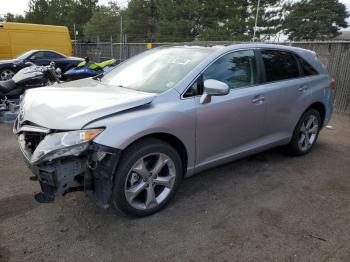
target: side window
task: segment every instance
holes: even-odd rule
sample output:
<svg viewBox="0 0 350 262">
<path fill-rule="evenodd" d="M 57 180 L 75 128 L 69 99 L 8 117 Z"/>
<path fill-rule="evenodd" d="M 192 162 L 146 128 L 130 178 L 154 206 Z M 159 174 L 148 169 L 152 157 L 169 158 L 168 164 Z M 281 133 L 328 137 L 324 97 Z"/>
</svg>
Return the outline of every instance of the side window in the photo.
<svg viewBox="0 0 350 262">
<path fill-rule="evenodd" d="M 257 83 L 257 71 L 255 55 L 253 50 L 248 50 L 244 51 L 237 51 L 223 56 L 216 61 L 209 67 L 206 70 L 203 74 L 203 80 L 212 79 L 221 81 L 226 83 L 232 89 L 246 87 L 254 85 Z"/>
<path fill-rule="evenodd" d="M 56 53 L 52 52 L 45 52 L 45 58 L 50 59 L 55 59 L 62 58 L 62 56 Z"/>
<path fill-rule="evenodd" d="M 300 57 L 298 56 L 299 63 L 301 67 L 303 74 L 303 76 L 308 76 L 317 75 L 318 73 L 310 64 Z"/>
<path fill-rule="evenodd" d="M 44 52 L 40 51 L 39 51 L 35 53 L 29 58 L 33 60 L 44 59 Z"/>
<path fill-rule="evenodd" d="M 264 62 L 266 74 L 266 81 L 269 82 L 290 79 L 299 77 L 299 70 L 297 62 L 293 55 L 289 52 L 276 50 L 262 50 L 261 52 L 262 58 Z"/>
</svg>

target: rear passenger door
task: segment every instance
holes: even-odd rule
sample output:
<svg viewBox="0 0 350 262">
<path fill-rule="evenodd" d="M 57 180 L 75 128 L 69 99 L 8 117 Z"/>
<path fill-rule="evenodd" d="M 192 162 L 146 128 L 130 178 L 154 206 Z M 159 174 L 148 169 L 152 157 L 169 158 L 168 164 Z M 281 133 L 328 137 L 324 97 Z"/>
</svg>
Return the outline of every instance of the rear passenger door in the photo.
<svg viewBox="0 0 350 262">
<path fill-rule="evenodd" d="M 285 139 L 290 137 L 301 114 L 307 107 L 311 100 L 310 89 L 309 91 L 310 84 L 307 78 L 302 77 L 301 69 L 296 55 L 289 51 L 273 49 L 267 49 L 265 50 L 260 50 L 262 62 L 262 67 L 264 68 L 265 92 L 267 106 L 266 113 L 266 118 L 264 130 L 265 135 L 270 142 L 277 140 Z"/>
</svg>

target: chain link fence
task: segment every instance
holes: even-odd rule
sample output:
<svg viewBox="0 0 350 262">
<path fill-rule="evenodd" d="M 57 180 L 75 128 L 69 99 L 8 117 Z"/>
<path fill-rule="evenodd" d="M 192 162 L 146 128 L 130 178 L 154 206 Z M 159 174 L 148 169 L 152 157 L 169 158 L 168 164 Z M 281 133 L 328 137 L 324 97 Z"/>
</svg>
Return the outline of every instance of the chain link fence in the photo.
<svg viewBox="0 0 350 262">
<path fill-rule="evenodd" d="M 334 107 L 335 111 L 341 113 L 350 114 L 350 42 L 343 41 L 345 42 L 298 42 L 284 43 L 282 44 L 309 49 L 315 51 L 318 57 L 327 68 L 332 76 L 337 80 L 337 86 Z M 123 61 L 137 54 L 147 50 L 147 43 L 129 43 L 125 44 L 105 42 L 100 42 L 98 43 L 76 43 L 74 46 L 74 51 L 76 56 L 83 57 L 89 56 L 91 60 L 97 61 L 101 61 L 113 58 L 117 59 L 118 62 Z M 205 46 L 224 45 L 235 44 L 232 42 L 183 42 L 179 43 L 152 43 L 152 47 L 155 47 L 163 45 L 196 45 Z"/>
</svg>

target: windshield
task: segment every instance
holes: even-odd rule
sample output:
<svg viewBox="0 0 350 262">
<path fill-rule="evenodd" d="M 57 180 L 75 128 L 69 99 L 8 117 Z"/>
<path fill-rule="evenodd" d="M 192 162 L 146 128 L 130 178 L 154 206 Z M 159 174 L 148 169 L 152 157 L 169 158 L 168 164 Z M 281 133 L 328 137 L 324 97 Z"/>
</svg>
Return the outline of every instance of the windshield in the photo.
<svg viewBox="0 0 350 262">
<path fill-rule="evenodd" d="M 159 48 L 150 50 L 131 58 L 115 68 L 104 76 L 101 81 L 107 84 L 118 86 L 145 92 L 156 93 L 161 93 L 173 87 L 181 80 L 196 66 L 214 50 L 201 48 L 177 47 L 170 47 L 168 48 Z"/>
<path fill-rule="evenodd" d="M 26 52 L 25 52 L 15 58 L 18 59 L 22 59 L 20 60 L 28 58 L 33 52 L 32 51 L 28 51 Z"/>
</svg>

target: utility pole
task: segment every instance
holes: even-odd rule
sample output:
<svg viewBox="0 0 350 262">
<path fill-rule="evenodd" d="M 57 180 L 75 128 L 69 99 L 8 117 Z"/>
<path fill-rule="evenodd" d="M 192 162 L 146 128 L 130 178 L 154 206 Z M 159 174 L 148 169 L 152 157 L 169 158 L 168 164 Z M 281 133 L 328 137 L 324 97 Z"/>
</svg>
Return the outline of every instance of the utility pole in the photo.
<svg viewBox="0 0 350 262">
<path fill-rule="evenodd" d="M 258 0 L 256 15 L 255 22 L 253 37 L 253 42 L 255 42 L 256 34 L 257 25 L 259 12 L 260 4 L 260 0 Z"/>
<path fill-rule="evenodd" d="M 120 57 L 119 55 L 120 59 L 120 64 L 122 60 L 122 40 L 123 42 L 122 38 L 123 39 L 122 35 L 123 31 L 123 21 L 121 13 L 120 15 L 120 49 L 119 47 L 120 51 L 120 55 L 119 53 Z"/>
<path fill-rule="evenodd" d="M 74 38 L 74 55 L 77 55 L 76 44 L 77 44 L 76 41 L 77 41 L 76 38 L 76 28 L 75 24 L 73 24 Z"/>
</svg>

